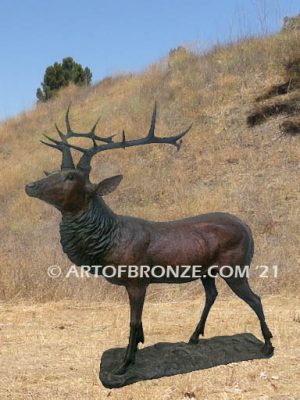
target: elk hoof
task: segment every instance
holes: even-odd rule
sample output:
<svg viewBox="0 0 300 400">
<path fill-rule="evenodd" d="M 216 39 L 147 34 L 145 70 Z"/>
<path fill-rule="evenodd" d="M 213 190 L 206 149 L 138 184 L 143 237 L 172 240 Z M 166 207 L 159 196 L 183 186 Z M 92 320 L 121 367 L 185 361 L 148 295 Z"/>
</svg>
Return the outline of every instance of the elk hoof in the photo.
<svg viewBox="0 0 300 400">
<path fill-rule="evenodd" d="M 189 340 L 188 344 L 190 345 L 194 345 L 199 343 L 199 338 L 196 338 L 192 336 Z"/>
<path fill-rule="evenodd" d="M 273 355 L 274 351 L 274 347 L 272 346 L 271 342 L 266 342 L 268 343 L 265 343 L 262 349 L 263 354 L 267 356 L 269 356 Z"/>
<path fill-rule="evenodd" d="M 126 372 L 127 368 L 126 366 L 122 364 L 121 366 L 116 368 L 116 369 L 113 370 L 113 374 L 116 375 L 122 375 Z"/>
<path fill-rule="evenodd" d="M 113 370 L 113 374 L 116 375 L 123 375 L 127 370 L 130 365 L 134 363 L 129 361 L 125 361 L 121 364 L 122 365 Z"/>
</svg>

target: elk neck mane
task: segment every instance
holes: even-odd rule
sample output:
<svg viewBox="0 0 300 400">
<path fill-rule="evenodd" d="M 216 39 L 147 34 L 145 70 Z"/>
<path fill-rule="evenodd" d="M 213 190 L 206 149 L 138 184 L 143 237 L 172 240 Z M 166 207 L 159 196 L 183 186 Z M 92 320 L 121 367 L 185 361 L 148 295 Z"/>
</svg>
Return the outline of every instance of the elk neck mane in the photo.
<svg viewBox="0 0 300 400">
<path fill-rule="evenodd" d="M 99 196 L 94 196 L 89 203 L 86 209 L 77 214 L 67 213 L 63 213 L 60 225 L 61 244 L 65 253 L 67 254 L 71 261 L 77 265 L 101 265 L 101 261 L 114 244 L 114 240 L 117 234 L 117 217 Z"/>
</svg>

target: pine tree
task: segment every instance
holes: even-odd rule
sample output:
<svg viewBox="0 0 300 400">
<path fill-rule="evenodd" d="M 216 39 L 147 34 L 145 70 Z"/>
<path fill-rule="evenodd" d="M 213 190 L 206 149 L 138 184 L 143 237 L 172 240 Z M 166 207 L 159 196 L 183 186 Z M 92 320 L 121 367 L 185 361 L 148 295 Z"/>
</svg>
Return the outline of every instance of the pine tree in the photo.
<svg viewBox="0 0 300 400">
<path fill-rule="evenodd" d="M 41 88 L 38 88 L 36 94 L 38 101 L 41 101 L 45 102 L 51 98 L 56 94 L 58 90 L 69 85 L 70 81 L 77 85 L 83 86 L 87 86 L 91 84 L 92 78 L 92 73 L 88 67 L 83 68 L 81 64 L 75 62 L 72 57 L 67 57 L 62 60 L 62 63 L 55 62 L 52 66 L 47 67 L 45 72 L 43 81 L 41 84 Z"/>
</svg>

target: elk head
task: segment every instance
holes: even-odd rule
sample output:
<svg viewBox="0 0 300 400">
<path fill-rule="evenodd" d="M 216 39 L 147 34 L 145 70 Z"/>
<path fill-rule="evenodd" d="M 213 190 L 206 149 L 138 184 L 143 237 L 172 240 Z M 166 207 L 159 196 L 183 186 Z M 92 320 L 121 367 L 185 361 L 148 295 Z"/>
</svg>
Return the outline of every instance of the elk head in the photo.
<svg viewBox="0 0 300 400">
<path fill-rule="evenodd" d="M 102 151 L 117 149 L 154 143 L 165 143 L 174 145 L 179 150 L 182 142 L 182 138 L 190 129 L 192 125 L 187 129 L 176 136 L 168 137 L 159 137 L 155 136 L 156 111 L 156 104 L 155 104 L 152 116 L 150 128 L 148 134 L 144 138 L 132 140 L 126 140 L 124 130 L 122 133 L 122 140 L 119 142 L 112 141 L 114 136 L 106 137 L 100 137 L 95 134 L 96 127 L 99 119 L 95 124 L 89 133 L 81 133 L 75 132 L 71 129 L 69 117 L 70 106 L 68 109 L 65 117 L 67 132 L 64 133 L 55 125 L 57 131 L 62 141 L 51 138 L 45 135 L 50 142 L 46 142 L 42 141 L 42 143 L 58 150 L 62 153 L 62 157 L 61 170 L 50 173 L 45 173 L 47 177 L 27 185 L 25 189 L 27 194 L 32 197 L 35 197 L 52 205 L 62 212 L 78 212 L 85 208 L 93 196 L 103 196 L 110 193 L 116 189 L 122 179 L 122 175 L 118 175 L 104 180 L 97 184 L 91 183 L 89 177 L 91 170 L 91 161 L 93 156 Z M 87 149 L 68 143 L 68 138 L 81 137 L 91 139 L 93 143 L 92 147 Z M 77 150 L 83 154 L 75 168 L 71 152 L 71 148 Z"/>
</svg>

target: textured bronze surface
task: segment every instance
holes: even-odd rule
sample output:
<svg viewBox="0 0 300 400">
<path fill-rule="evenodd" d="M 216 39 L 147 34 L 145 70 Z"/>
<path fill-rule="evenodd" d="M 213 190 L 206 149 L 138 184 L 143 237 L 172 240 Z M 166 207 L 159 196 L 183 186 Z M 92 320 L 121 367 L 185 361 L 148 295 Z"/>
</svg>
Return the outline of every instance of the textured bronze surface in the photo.
<svg viewBox="0 0 300 400">
<path fill-rule="evenodd" d="M 99 377 L 103 385 L 108 388 L 116 388 L 125 386 L 136 382 L 191 372 L 231 363 L 258 359 L 269 358 L 261 352 L 263 343 L 254 336 L 250 334 L 245 333 L 231 336 L 225 336 L 215 337 L 208 339 L 201 339 L 198 344 L 191 346 L 183 342 L 175 343 L 160 343 L 141 349 L 137 354 L 135 364 L 129 367 L 123 375 L 116 375 L 111 372 L 121 363 L 126 349 L 118 348 L 110 349 L 104 352 L 101 360 Z"/>
<path fill-rule="evenodd" d="M 270 340 L 272 335 L 266 323 L 260 298 L 250 288 L 246 276 L 241 277 L 236 274 L 237 267 L 250 265 L 254 250 L 253 238 L 249 227 L 236 217 L 227 213 L 211 213 L 169 222 L 156 222 L 128 216 L 117 215 L 106 205 L 102 197 L 116 189 L 122 179 L 121 175 L 105 179 L 97 184 L 91 183 L 89 177 L 91 169 L 90 163 L 93 156 L 102 151 L 158 143 L 171 144 L 179 150 L 184 136 L 189 132 L 191 126 L 178 135 L 167 137 L 159 137 L 155 135 L 156 105 L 153 112 L 149 131 L 145 138 L 127 141 L 123 132 L 121 142 L 113 142 L 113 136 L 104 138 L 95 134 L 96 123 L 90 133 L 78 133 L 71 129 L 68 110 L 66 116 L 67 133 L 63 133 L 56 127 L 62 141 L 50 138 L 46 144 L 62 152 L 61 171 L 46 174 L 45 178 L 26 185 L 26 193 L 56 207 L 62 213 L 62 220 L 60 225 L 61 243 L 64 251 L 72 262 L 78 266 L 85 265 L 100 265 L 104 266 L 135 265 L 139 267 L 146 265 L 150 267 L 150 277 L 129 278 L 128 269 L 124 271 L 120 277 L 107 278 L 111 283 L 125 286 L 129 297 L 130 307 L 130 335 L 128 347 L 122 363 L 117 372 L 122 375 L 134 361 L 138 344 L 144 341 L 142 321 L 142 313 L 147 287 L 151 283 L 182 283 L 200 278 L 153 277 L 153 268 L 158 265 L 164 268 L 168 266 L 202 265 L 201 280 L 205 290 L 206 300 L 200 321 L 190 339 L 190 345 L 198 342 L 199 335 L 203 334 L 207 316 L 217 296 L 214 276 L 207 276 L 208 267 L 217 265 L 214 273 L 218 274 L 223 266 L 232 266 L 235 274 L 224 279 L 231 289 L 253 309 L 260 321 L 263 336 L 265 340 L 264 352 L 269 355 L 274 351 Z M 88 149 L 69 144 L 68 138 L 85 137 L 93 141 L 93 146 Z M 75 168 L 72 158 L 71 148 L 84 153 Z M 100 274 L 99 270 L 91 271 Z"/>
</svg>

